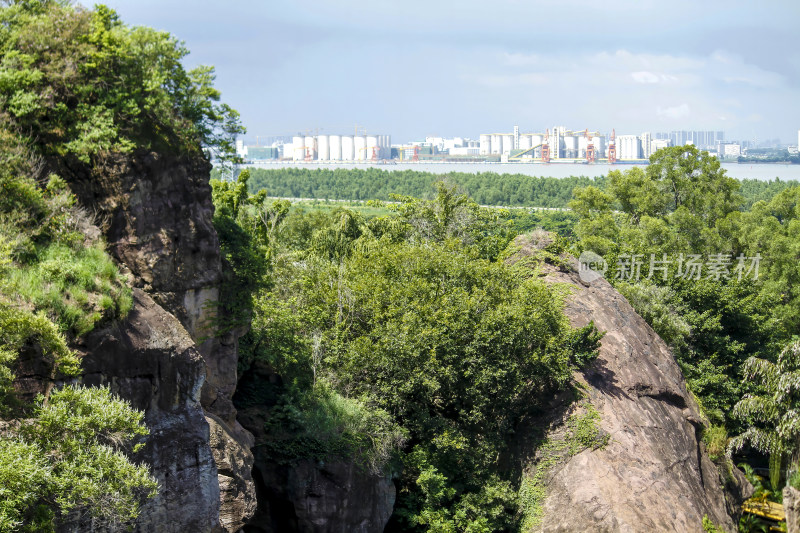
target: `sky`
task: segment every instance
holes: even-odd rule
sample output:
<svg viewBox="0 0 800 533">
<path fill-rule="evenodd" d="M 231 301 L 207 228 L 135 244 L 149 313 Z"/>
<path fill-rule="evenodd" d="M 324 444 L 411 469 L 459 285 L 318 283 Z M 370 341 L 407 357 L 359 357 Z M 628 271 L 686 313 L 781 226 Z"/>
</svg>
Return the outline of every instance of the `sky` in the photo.
<svg viewBox="0 0 800 533">
<path fill-rule="evenodd" d="M 555 126 L 630 134 L 677 130 L 724 130 L 728 140 L 779 139 L 788 144 L 797 144 L 800 120 L 800 0 L 591 0 L 462 0 L 455 2 L 428 0 L 226 0 L 106 0 L 127 24 L 148 26 L 174 34 L 191 50 L 185 66 L 214 65 L 223 100 L 241 113 L 248 142 L 299 133 L 343 134 L 355 131 L 392 135 L 392 142 L 406 142 L 430 136 L 462 136 L 477 139 L 481 133 L 511 132 L 516 124 L 524 132 L 539 132 Z"/>
</svg>

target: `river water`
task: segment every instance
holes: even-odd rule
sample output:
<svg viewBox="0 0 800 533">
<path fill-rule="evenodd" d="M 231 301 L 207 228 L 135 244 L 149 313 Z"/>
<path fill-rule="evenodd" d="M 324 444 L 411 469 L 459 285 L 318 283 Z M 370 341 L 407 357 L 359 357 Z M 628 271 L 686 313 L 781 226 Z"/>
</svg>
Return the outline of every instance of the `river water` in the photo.
<svg viewBox="0 0 800 533">
<path fill-rule="evenodd" d="M 315 162 L 261 162 L 245 165 L 250 167 L 274 169 L 287 168 L 363 169 L 371 167 L 389 171 L 410 170 L 440 174 L 455 172 L 473 173 L 484 172 L 492 172 L 500 174 L 520 174 L 532 176 L 560 177 L 579 176 L 596 177 L 605 175 L 611 170 L 622 170 L 635 166 L 647 166 L 643 164 L 639 165 L 621 164 L 614 165 L 602 164 L 589 164 L 555 163 L 548 164 L 532 163 L 467 163 L 445 162 L 393 163 L 377 164 L 373 163 Z M 726 170 L 728 176 L 739 179 L 755 179 L 764 181 L 779 178 L 784 181 L 793 180 L 800 180 L 800 165 L 722 163 L 722 167 Z"/>
</svg>

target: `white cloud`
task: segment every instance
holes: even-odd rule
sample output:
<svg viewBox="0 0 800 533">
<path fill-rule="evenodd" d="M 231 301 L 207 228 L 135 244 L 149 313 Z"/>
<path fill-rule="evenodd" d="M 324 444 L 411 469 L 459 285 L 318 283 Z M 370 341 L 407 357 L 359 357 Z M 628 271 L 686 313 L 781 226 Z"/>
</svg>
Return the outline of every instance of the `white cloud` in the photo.
<svg viewBox="0 0 800 533">
<path fill-rule="evenodd" d="M 683 118 L 690 115 L 690 106 L 685 103 L 675 106 L 663 108 L 659 105 L 656 109 L 656 114 L 659 116 L 671 119 Z"/>
</svg>

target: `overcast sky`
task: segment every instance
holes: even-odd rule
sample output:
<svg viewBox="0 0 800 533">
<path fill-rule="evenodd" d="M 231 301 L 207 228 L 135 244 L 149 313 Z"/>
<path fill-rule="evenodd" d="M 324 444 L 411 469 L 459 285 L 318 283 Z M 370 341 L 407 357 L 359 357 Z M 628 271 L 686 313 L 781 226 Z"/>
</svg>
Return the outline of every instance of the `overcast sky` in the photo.
<svg viewBox="0 0 800 533">
<path fill-rule="evenodd" d="M 191 52 L 186 65 L 214 64 L 223 100 L 241 112 L 250 139 L 312 130 L 330 134 L 352 132 L 356 123 L 370 133 L 392 135 L 393 142 L 405 142 L 430 135 L 478 137 L 479 133 L 510 132 L 517 123 L 523 131 L 539 131 L 556 126 L 634 134 L 681 129 L 724 130 L 728 139 L 773 139 L 796 145 L 800 114 L 800 0 L 627 0 L 461 0 L 457 2 L 373 0 L 108 0 L 125 22 L 169 31 L 186 43 Z"/>
</svg>

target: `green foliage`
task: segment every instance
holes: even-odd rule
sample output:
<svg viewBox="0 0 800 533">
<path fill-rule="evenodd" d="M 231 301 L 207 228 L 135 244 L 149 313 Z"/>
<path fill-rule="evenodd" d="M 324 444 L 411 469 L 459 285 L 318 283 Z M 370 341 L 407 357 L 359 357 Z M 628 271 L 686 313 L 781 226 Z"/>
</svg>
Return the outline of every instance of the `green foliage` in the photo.
<svg viewBox="0 0 800 533">
<path fill-rule="evenodd" d="M 252 192 L 265 189 L 275 196 L 290 198 L 328 199 L 335 200 L 375 200 L 390 201 L 393 194 L 421 198 L 430 196 L 431 187 L 435 182 L 444 180 L 457 185 L 468 193 L 471 198 L 480 205 L 565 208 L 574 187 L 604 183 L 604 178 L 571 177 L 567 178 L 533 177 L 520 174 L 474 173 L 449 173 L 445 175 L 408 170 L 388 171 L 375 168 L 359 169 L 317 169 L 283 168 L 279 169 L 249 169 L 253 177 L 251 182 Z"/>
<path fill-rule="evenodd" d="M 54 378 L 58 375 L 73 375 L 77 373 L 80 364 L 73 352 L 69 349 L 63 336 L 55 325 L 42 313 L 34 314 L 29 311 L 9 306 L 0 302 L 0 415 L 4 418 L 20 407 L 16 401 L 13 386 L 13 369 L 16 362 L 18 353 L 24 346 L 38 346 L 42 351 L 42 356 L 51 368 L 50 378 Z"/>
<path fill-rule="evenodd" d="M 752 466 L 746 463 L 740 463 L 739 465 L 748 482 L 751 484 L 754 490 L 753 494 L 750 498 L 761 501 L 773 500 L 777 493 L 773 486 L 761 476 L 756 473 Z"/>
<path fill-rule="evenodd" d="M 753 514 L 748 513 L 744 513 L 740 518 L 738 526 L 738 531 L 741 533 L 767 533 L 771 530 L 770 523 L 763 519 Z"/>
<path fill-rule="evenodd" d="M 715 159 L 691 147 L 675 147 L 655 153 L 648 168 L 610 172 L 605 190 L 591 187 L 575 190 L 571 206 L 581 218 L 574 229 L 581 240 L 579 248 L 602 254 L 610 266 L 605 276 L 625 295 L 636 310 L 672 348 L 690 387 L 711 422 L 738 433 L 741 422 L 729 416 L 738 399 L 752 386 L 742 375 L 742 366 L 749 356 L 774 360 L 781 345 L 800 324 L 800 306 L 795 296 L 800 254 L 795 226 L 797 198 L 794 189 L 761 186 L 747 181 L 745 190 L 750 197 L 775 195 L 769 204 L 757 202 L 751 211 L 743 212 L 738 182 L 727 177 Z M 759 279 L 738 278 L 731 267 L 730 274 L 714 277 L 705 272 L 701 279 L 689 279 L 678 274 L 679 260 L 697 253 L 704 261 L 714 254 L 728 255 L 735 266 L 737 256 L 762 256 Z M 620 265 L 623 258 L 638 254 L 643 262 L 639 279 L 624 276 Z M 666 271 L 650 270 L 650 262 L 666 260 Z"/>
<path fill-rule="evenodd" d="M 728 433 L 725 427 L 720 425 L 712 425 L 703 431 L 702 439 L 706 446 L 706 450 L 709 456 L 714 461 L 722 460 L 725 456 L 729 440 Z"/>
<path fill-rule="evenodd" d="M 397 214 L 368 220 L 344 208 L 326 214 L 291 211 L 276 224 L 269 243 L 269 280 L 255 293 L 252 330 L 242 341 L 242 386 L 235 401 L 250 408 L 262 401 L 271 421 L 266 442 L 260 443 L 276 461 L 350 454 L 387 467 L 391 450 L 399 453 L 404 466 L 394 521 L 408 530 L 485 531 L 513 530 L 518 519 L 518 500 L 509 473 L 498 464 L 520 419 L 541 405 L 546 395 L 568 384 L 574 369 L 594 359 L 600 336 L 592 325 L 573 331 L 562 311 L 563 291 L 546 285 L 529 269 L 500 262 L 514 233 L 507 215 L 482 209 L 452 186 L 438 184 L 433 201 L 404 197 L 391 207 Z M 259 384 L 257 377 L 265 367 L 280 373 L 283 383 L 281 393 Z M 235 223 L 256 243 L 256 226 L 247 226 L 239 210 Z"/>
<path fill-rule="evenodd" d="M 709 533 L 725 533 L 723 528 L 716 525 L 707 515 L 703 515 L 702 525 L 704 532 Z"/>
<path fill-rule="evenodd" d="M 749 445 L 761 452 L 770 456 L 771 481 L 777 486 L 782 459 L 790 457 L 796 461 L 800 449 L 797 444 L 800 440 L 800 421 L 798 415 L 800 408 L 800 341 L 796 340 L 783 350 L 775 363 L 762 359 L 752 357 L 747 360 L 743 368 L 744 379 L 755 381 L 759 387 L 759 392 L 745 395 L 734 407 L 733 414 L 747 425 L 745 431 L 731 440 L 728 453 L 739 450 L 745 445 Z"/>
<path fill-rule="evenodd" d="M 254 293 L 266 283 L 269 266 L 271 235 L 280 218 L 288 211 L 288 206 L 278 202 L 270 209 L 266 204 L 264 194 L 249 195 L 247 191 L 249 174 L 246 170 L 240 174 L 236 182 L 227 182 L 212 180 L 212 196 L 216 209 L 213 222 L 219 238 L 224 267 L 223 271 L 224 277 L 220 292 L 219 313 L 216 334 L 221 335 L 235 328 L 248 324 L 252 315 Z"/>
<path fill-rule="evenodd" d="M 118 529 L 136 517 L 142 500 L 155 495 L 158 483 L 150 477 L 147 467 L 133 464 L 122 451 L 134 451 L 134 440 L 148 433 L 142 423 L 143 413 L 132 410 L 127 403 L 113 397 L 108 390 L 68 386 L 51 393 L 47 401 L 41 398 L 31 418 L 23 422 L 18 437 L 0 437 L 0 493 L 5 496 L 0 504 L 0 522 L 6 530 L 48 531 L 71 514 L 87 512 L 95 519 L 95 524 L 103 524 Z"/>
<path fill-rule="evenodd" d="M 342 396 L 324 382 L 319 382 L 307 390 L 295 390 L 293 394 L 283 395 L 280 403 L 272 409 L 270 418 L 265 427 L 270 436 L 262 445 L 267 447 L 272 458 L 279 462 L 289 462 L 305 458 L 326 461 L 336 457 L 354 460 L 363 468 L 377 475 L 385 474 L 396 452 L 406 440 L 406 435 L 385 411 L 355 399 Z"/>
<path fill-rule="evenodd" d="M 45 190 L 39 189 L 31 178 L 11 176 L 0 171 L 0 186 L 5 194 L 0 196 L 0 301 L 22 308 L 28 307 L 44 313 L 58 325 L 60 331 L 72 338 L 84 335 L 93 329 L 99 322 L 125 316 L 132 305 L 132 296 L 125 279 L 98 242 L 85 242 L 85 238 L 79 231 L 87 223 L 85 214 L 77 205 L 74 197 L 60 178 L 51 176 Z"/>
<path fill-rule="evenodd" d="M 125 26 L 111 9 L 99 4 L 93 11 L 54 0 L 38 2 L 12 2 L 0 10 L 0 48 L 3 57 L 0 63 L 0 99 L 7 128 L 17 131 L 45 155 L 72 155 L 86 162 L 104 152 L 128 152 L 135 148 L 155 148 L 169 151 L 190 152 L 199 150 L 201 145 L 229 154 L 233 153 L 232 138 L 242 130 L 236 112 L 219 101 L 219 92 L 213 88 L 213 69 L 202 66 L 187 72 L 180 63 L 189 51 L 170 34 L 148 28 Z"/>
<path fill-rule="evenodd" d="M 96 523 L 118 528 L 134 519 L 143 499 L 154 494 L 156 486 L 146 467 L 133 464 L 123 452 L 130 452 L 133 440 L 145 434 L 141 414 L 131 410 L 127 403 L 112 398 L 108 390 L 71 387 L 53 391 L 47 400 L 42 397 L 34 407 L 18 399 L 14 385 L 14 370 L 22 353 L 35 356 L 41 380 L 59 380 L 79 373 L 79 361 L 67 342 L 88 333 L 102 321 L 123 317 L 132 305 L 131 292 L 112 260 L 104 251 L 101 242 L 90 242 L 81 232 L 90 222 L 60 178 L 52 175 L 43 190 L 30 178 L 18 176 L 0 165 L 0 353 L 0 415 L 4 429 L 0 442 L 0 528 L 4 531 L 51 531 L 71 513 L 89 513 Z"/>
</svg>

